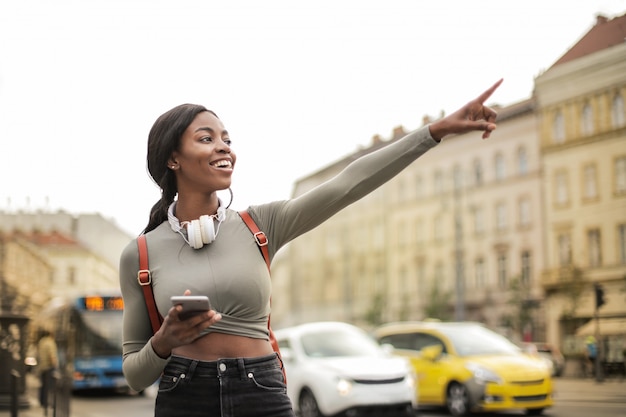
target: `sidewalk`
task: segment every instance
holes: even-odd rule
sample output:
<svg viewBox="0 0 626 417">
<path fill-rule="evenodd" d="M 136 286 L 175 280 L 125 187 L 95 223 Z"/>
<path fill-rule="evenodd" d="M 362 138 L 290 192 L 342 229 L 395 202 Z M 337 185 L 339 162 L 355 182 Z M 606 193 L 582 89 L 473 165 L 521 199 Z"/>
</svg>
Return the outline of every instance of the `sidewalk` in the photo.
<svg viewBox="0 0 626 417">
<path fill-rule="evenodd" d="M 584 379 L 582 378 L 555 378 L 553 381 L 555 389 L 555 402 L 557 405 L 559 401 L 578 402 L 596 402 L 626 404 L 626 380 L 622 378 L 615 378 L 607 379 L 602 382 L 598 382 L 591 378 Z"/>
<path fill-rule="evenodd" d="M 622 404 L 626 405 L 626 380 L 617 378 L 608 379 L 602 382 L 597 382 L 593 379 L 571 378 L 554 378 L 555 396 L 555 403 L 558 405 L 559 401 L 576 402 L 596 402 Z M 31 405 L 29 409 L 20 409 L 18 413 L 18 417 L 44 417 L 43 409 L 38 405 L 37 398 L 37 386 L 30 386 L 27 390 Z M 0 412 L 0 417 L 10 417 L 10 410 L 1 409 Z M 52 410 L 48 410 L 48 417 L 52 416 Z"/>
</svg>

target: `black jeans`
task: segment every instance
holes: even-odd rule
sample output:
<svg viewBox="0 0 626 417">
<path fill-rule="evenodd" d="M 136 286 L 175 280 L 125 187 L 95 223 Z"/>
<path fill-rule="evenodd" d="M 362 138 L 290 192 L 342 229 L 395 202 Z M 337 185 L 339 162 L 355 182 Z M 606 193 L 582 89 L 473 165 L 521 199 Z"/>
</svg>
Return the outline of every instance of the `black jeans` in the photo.
<svg viewBox="0 0 626 417">
<path fill-rule="evenodd" d="M 255 358 L 222 359 L 215 361 L 200 361 L 173 356 L 165 368 L 159 386 L 155 410 L 155 417 L 263 417 L 294 417 L 290 400 L 287 394 L 282 369 L 282 363 L 276 354 Z"/>
</svg>

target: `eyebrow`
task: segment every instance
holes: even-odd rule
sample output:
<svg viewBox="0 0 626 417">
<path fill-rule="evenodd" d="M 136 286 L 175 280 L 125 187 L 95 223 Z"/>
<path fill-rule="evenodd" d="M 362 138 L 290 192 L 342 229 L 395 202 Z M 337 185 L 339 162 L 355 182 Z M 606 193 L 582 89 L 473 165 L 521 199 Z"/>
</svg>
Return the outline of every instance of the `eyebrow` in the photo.
<svg viewBox="0 0 626 417">
<path fill-rule="evenodd" d="M 210 127 L 199 127 L 193 132 L 196 133 L 201 131 L 205 131 L 211 133 L 215 133 L 215 131 Z M 223 130 L 222 133 L 222 135 L 228 135 L 228 131 L 227 130 Z"/>
</svg>

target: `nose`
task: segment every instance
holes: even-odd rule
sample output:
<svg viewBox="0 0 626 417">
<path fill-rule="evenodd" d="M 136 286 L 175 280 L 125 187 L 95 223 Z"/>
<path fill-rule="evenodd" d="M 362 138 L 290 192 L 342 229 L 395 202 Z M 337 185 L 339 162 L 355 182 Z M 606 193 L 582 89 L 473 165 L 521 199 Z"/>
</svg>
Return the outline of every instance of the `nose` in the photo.
<svg viewBox="0 0 626 417">
<path fill-rule="evenodd" d="M 227 153 L 228 155 L 231 151 L 230 145 L 226 142 L 223 140 L 219 140 L 217 145 L 218 151 L 218 152 L 223 153 Z"/>
</svg>

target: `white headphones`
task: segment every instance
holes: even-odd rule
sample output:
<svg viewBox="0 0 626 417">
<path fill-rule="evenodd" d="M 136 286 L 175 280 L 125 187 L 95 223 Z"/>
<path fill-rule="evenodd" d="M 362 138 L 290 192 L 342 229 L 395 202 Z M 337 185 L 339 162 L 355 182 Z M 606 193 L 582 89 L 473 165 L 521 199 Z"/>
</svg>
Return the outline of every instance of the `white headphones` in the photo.
<svg viewBox="0 0 626 417">
<path fill-rule="evenodd" d="M 168 209 L 168 220 L 173 231 L 179 233 L 190 246 L 195 249 L 200 249 L 206 244 L 212 243 L 216 238 L 219 231 L 219 227 L 226 216 L 226 210 L 223 206 L 222 202 L 218 199 L 219 204 L 216 215 L 202 215 L 199 219 L 185 222 L 181 225 L 179 221 L 174 214 L 176 201 L 172 203 Z M 186 224 L 186 237 L 184 232 Z M 214 225 L 217 220 L 217 226 Z"/>
</svg>

